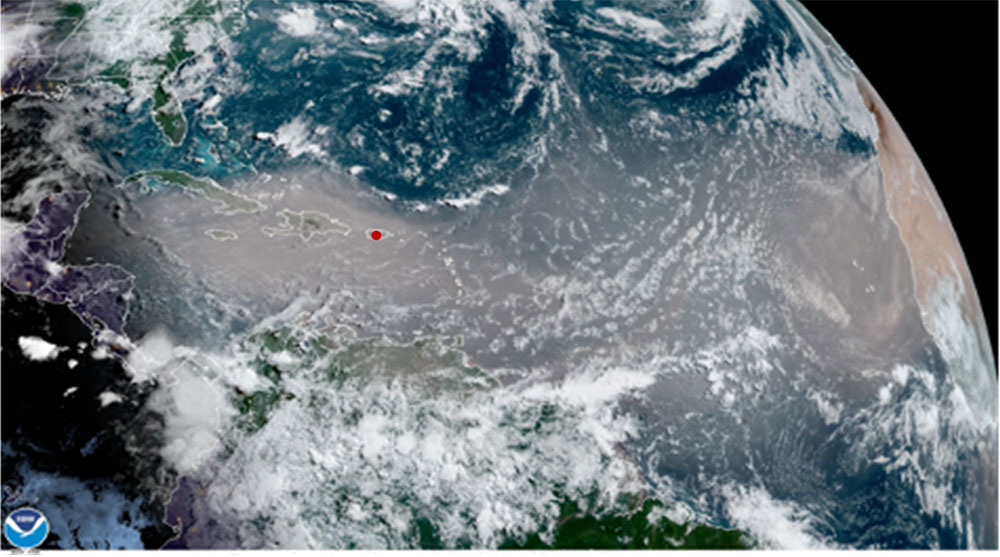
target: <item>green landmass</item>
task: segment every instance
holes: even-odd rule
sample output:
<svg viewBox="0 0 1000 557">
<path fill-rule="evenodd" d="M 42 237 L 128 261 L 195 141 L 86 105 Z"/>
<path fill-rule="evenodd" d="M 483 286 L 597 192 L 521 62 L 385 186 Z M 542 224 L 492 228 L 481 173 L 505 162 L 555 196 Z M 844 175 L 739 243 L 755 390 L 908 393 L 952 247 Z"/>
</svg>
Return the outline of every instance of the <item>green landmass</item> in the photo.
<svg viewBox="0 0 1000 557">
<path fill-rule="evenodd" d="M 77 2 L 62 5 L 61 12 L 64 17 L 77 20 L 82 19 L 85 12 L 85 9 L 83 5 Z"/>
<path fill-rule="evenodd" d="M 238 33 L 246 26 L 243 11 L 244 1 L 196 0 L 183 13 L 169 21 L 166 26 L 173 34 L 168 52 L 143 62 L 159 68 L 155 83 L 153 96 L 152 113 L 154 122 L 172 146 L 176 146 L 182 143 L 187 131 L 187 123 L 180 102 L 171 92 L 171 84 L 179 67 L 197 54 L 186 47 L 187 32 L 190 25 L 200 21 L 208 21 L 217 24 L 225 34 L 232 35 Z M 97 79 L 115 84 L 127 90 L 131 84 L 129 77 L 130 63 L 120 60 L 100 71 L 96 76 Z M 85 10 L 82 4 L 74 3 L 63 6 L 64 17 L 70 20 L 74 18 L 82 20 Z"/>
<path fill-rule="evenodd" d="M 154 120 L 162 132 L 168 139 L 172 145 L 176 146 L 182 143 L 187 131 L 187 123 L 178 102 L 174 101 L 169 105 L 159 109 L 154 114 Z"/>
<path fill-rule="evenodd" d="M 468 364 L 464 353 L 444 346 L 434 339 L 420 339 L 408 344 L 394 344 L 379 340 L 363 340 L 350 344 L 333 354 L 326 369 L 327 378 L 332 381 L 342 381 L 376 374 L 385 380 L 404 379 L 410 384 L 418 387 L 429 396 L 444 396 L 464 398 L 474 393 L 500 386 L 498 382 L 478 367 Z"/>
<path fill-rule="evenodd" d="M 277 235 L 282 236 L 299 235 L 303 240 L 309 241 L 316 235 L 324 236 L 333 233 L 347 234 L 350 229 L 338 220 L 324 213 L 317 211 L 303 211 L 297 212 L 288 209 L 284 209 L 278 213 L 284 221 L 280 227 L 262 227 L 261 231 L 270 237 Z"/>
<path fill-rule="evenodd" d="M 255 200 L 241 196 L 222 187 L 212 180 L 207 178 L 198 178 L 182 171 L 161 169 L 139 172 L 126 178 L 123 184 L 139 183 L 149 180 L 180 187 L 198 194 L 217 204 L 216 212 L 224 214 L 259 211 L 265 208 L 263 204 Z"/>
<path fill-rule="evenodd" d="M 430 338 L 404 344 L 372 339 L 356 339 L 349 329 L 339 327 L 333 331 L 304 333 L 290 328 L 282 328 L 252 335 L 246 342 L 262 385 L 251 393 L 234 388 L 233 398 L 238 411 L 237 426 L 249 435 L 265 426 L 278 407 L 295 396 L 284 388 L 285 381 L 294 374 L 309 373 L 309 381 L 325 380 L 337 385 L 352 381 L 371 381 L 374 376 L 387 381 L 402 380 L 423 390 L 428 397 L 463 397 L 499 386 L 497 381 L 469 362 L 461 351 Z M 552 494 L 560 509 L 558 517 L 535 532 L 508 537 L 498 544 L 499 549 L 749 549 L 757 547 L 754 540 L 744 532 L 689 522 L 677 523 L 668 518 L 669 504 L 637 493 L 619 497 L 613 504 L 601 503 L 597 492 L 581 498 L 559 493 Z M 415 508 L 410 519 L 410 542 L 415 549 L 466 549 L 479 546 L 477 540 L 464 538 L 445 545 L 433 517 L 424 516 Z M 555 416 L 556 408 L 543 403 L 537 411 L 536 431 Z M 307 403 L 318 412 L 328 407 L 317 389 L 304 395 L 313 398 Z"/>
<path fill-rule="evenodd" d="M 631 509 L 599 514 L 583 510 L 575 500 L 562 499 L 560 519 L 545 532 L 537 532 L 521 538 L 509 538 L 501 544 L 500 549 L 747 549 L 755 547 L 753 541 L 743 532 L 698 524 L 677 524 L 664 516 L 665 504 L 654 499 L 646 499 Z"/>
<path fill-rule="evenodd" d="M 68 36 L 83 20 L 86 10 L 82 4 L 74 2 L 72 3 L 64 4 L 60 6 L 59 11 L 60 16 L 53 26 L 53 29 L 57 37 L 63 38 Z"/>
<path fill-rule="evenodd" d="M 106 81 L 117 85 L 123 89 L 128 90 L 131 85 L 129 78 L 129 64 L 122 60 L 120 60 L 102 70 L 97 76 L 98 80 Z"/>
<path fill-rule="evenodd" d="M 465 397 L 473 393 L 498 386 L 498 382 L 478 367 L 468 364 L 464 354 L 433 339 L 419 339 L 409 344 L 396 344 L 388 341 L 371 339 L 353 340 L 351 335 L 297 334 L 286 328 L 253 335 L 247 342 L 256 356 L 253 365 L 265 386 L 253 392 L 235 392 L 235 400 L 240 416 L 237 426 L 251 433 L 264 426 L 271 414 L 282 401 L 295 398 L 283 388 L 283 378 L 303 366 L 310 367 L 321 361 L 318 377 L 335 384 L 358 380 L 368 382 L 374 375 L 384 380 L 404 379 L 430 396 Z M 322 408 L 324 401 L 314 398 L 308 401 L 311 407 Z M 294 364 L 278 362 L 299 362 Z"/>
<path fill-rule="evenodd" d="M 204 17 L 202 2 L 198 2 L 183 15 L 169 24 L 174 30 L 169 52 L 150 61 L 154 64 L 160 66 L 164 69 L 157 78 L 153 102 L 154 120 L 162 132 L 172 145 L 176 146 L 181 144 L 186 133 L 187 123 L 179 102 L 168 91 L 168 82 L 177 68 L 185 61 L 193 57 L 195 53 L 185 48 L 185 27 L 180 23 L 181 17 L 189 24 L 199 17 Z"/>
</svg>

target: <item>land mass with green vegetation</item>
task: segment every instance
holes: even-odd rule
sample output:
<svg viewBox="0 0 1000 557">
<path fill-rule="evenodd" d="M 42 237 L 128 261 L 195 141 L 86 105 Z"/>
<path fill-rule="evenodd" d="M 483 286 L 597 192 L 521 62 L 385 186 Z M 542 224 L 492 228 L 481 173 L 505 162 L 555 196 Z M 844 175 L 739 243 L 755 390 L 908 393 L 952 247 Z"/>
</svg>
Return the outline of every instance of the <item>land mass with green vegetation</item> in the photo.
<svg viewBox="0 0 1000 557">
<path fill-rule="evenodd" d="M 290 329 L 284 328 L 255 334 L 247 345 L 258 354 L 254 364 L 263 381 L 261 387 L 251 393 L 237 389 L 233 396 L 238 411 L 237 426 L 249 435 L 265 427 L 276 408 L 297 397 L 283 387 L 284 377 L 312 367 L 312 362 L 322 362 L 321 375 L 330 382 L 350 381 L 374 374 L 421 384 L 430 396 L 461 396 L 497 386 L 496 381 L 468 362 L 460 351 L 433 339 L 423 339 L 407 344 L 398 344 L 374 339 L 336 340 L 338 335 L 301 335 Z M 581 499 L 553 492 L 560 509 L 558 518 L 535 532 L 506 538 L 499 545 L 499 549 L 752 549 L 758 545 L 746 532 L 687 521 L 676 522 L 670 518 L 669 504 L 641 494 L 631 494 L 620 497 L 613 505 L 597 505 L 598 493 Z M 473 538 L 445 544 L 433 519 L 415 514 L 411 520 L 410 540 L 415 549 L 467 549 L 478 546 Z M 538 419 L 545 421 L 555 409 L 543 407 Z M 449 368 L 453 373 L 443 375 L 432 372 Z"/>
<path fill-rule="evenodd" d="M 522 538 L 511 538 L 502 542 L 501 549 L 750 549 L 755 547 L 753 540 L 746 534 L 740 531 L 692 523 L 678 524 L 666 517 L 664 504 L 654 499 L 646 499 L 632 509 L 605 513 L 587 512 L 574 500 L 564 499 L 561 504 L 560 518 L 548 531 L 535 533 Z"/>
<path fill-rule="evenodd" d="M 199 178 L 182 171 L 162 169 L 144 171 L 131 175 L 124 180 L 123 185 L 150 181 L 166 185 L 173 185 L 198 194 L 217 204 L 216 212 L 226 214 L 245 212 L 254 212 L 262 210 L 266 207 L 260 202 L 237 194 L 219 185 L 213 180 L 206 178 Z"/>
<path fill-rule="evenodd" d="M 217 25 L 221 32 L 230 35 L 237 33 L 246 25 L 242 1 L 210 0 L 196 0 L 182 13 L 167 22 L 165 26 L 172 34 L 169 50 L 148 60 L 138 61 L 157 68 L 152 103 L 152 116 L 154 122 L 172 146 L 176 146 L 182 143 L 187 133 L 188 126 L 180 100 L 172 93 L 172 83 L 181 65 L 200 53 L 188 49 L 187 36 L 189 28 L 192 24 L 203 21 Z M 97 79 L 115 84 L 126 90 L 132 86 L 131 69 L 133 61 L 119 60 L 106 67 L 97 74 Z M 85 7 L 77 2 L 63 7 L 68 17 L 83 19 Z"/>
</svg>

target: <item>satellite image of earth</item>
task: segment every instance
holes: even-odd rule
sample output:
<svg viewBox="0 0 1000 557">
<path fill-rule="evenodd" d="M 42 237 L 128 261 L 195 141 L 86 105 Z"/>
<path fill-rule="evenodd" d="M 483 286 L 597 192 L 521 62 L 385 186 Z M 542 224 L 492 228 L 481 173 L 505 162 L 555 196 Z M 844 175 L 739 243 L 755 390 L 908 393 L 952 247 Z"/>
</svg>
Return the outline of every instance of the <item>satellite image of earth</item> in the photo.
<svg viewBox="0 0 1000 557">
<path fill-rule="evenodd" d="M 939 196 L 899 124 L 861 71 L 813 16 L 795 0 L 578 1 L 488 0 L 277 1 L 273 0 L 4 0 L 2 4 L 2 514 L 30 505 L 47 518 L 46 548 L 376 549 L 389 548 L 997 548 L 997 380 L 990 338 L 968 265 Z"/>
</svg>

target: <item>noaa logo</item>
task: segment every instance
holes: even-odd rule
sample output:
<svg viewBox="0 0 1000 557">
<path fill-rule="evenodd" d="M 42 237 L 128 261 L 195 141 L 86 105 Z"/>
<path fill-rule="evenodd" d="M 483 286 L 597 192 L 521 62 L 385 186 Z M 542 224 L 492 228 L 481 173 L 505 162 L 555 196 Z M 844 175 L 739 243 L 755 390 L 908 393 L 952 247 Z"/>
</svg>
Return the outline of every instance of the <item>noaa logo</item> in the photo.
<svg viewBox="0 0 1000 557">
<path fill-rule="evenodd" d="M 43 514 L 34 509 L 25 507 L 14 511 L 8 515 L 4 523 L 4 537 L 14 546 L 21 549 L 31 549 L 39 546 L 44 542 L 49 532 L 49 523 Z"/>
</svg>

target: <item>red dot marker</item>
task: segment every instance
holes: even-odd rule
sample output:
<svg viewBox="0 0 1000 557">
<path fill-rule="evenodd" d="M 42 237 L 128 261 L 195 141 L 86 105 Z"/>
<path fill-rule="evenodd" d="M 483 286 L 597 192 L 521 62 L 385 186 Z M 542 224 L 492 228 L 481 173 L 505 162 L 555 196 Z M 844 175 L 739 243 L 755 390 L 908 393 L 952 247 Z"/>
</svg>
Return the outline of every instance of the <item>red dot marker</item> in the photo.
<svg viewBox="0 0 1000 557">
<path fill-rule="evenodd" d="M 382 234 L 379 230 L 375 230 L 371 232 L 370 236 L 372 240 L 377 241 L 381 239 L 382 235 Z"/>
</svg>

